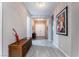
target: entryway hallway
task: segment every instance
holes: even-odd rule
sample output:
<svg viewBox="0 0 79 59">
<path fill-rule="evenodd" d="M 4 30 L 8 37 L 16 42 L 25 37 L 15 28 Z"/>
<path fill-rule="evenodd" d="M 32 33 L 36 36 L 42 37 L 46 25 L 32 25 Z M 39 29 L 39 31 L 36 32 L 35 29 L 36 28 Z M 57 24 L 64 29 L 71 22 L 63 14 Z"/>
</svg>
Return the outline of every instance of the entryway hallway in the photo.
<svg viewBox="0 0 79 59">
<path fill-rule="evenodd" d="M 79 23 L 79 3 L 67 2 L 4 2 L 0 5 L 2 5 L 2 19 L 3 23 L 2 26 L 3 24 L 2 30 L 3 28 L 2 36 L 3 34 L 2 39 L 2 56 L 6 57 L 11 56 L 15 56 L 24 57 L 22 56 L 29 57 L 66 57 L 64 56 L 69 57 L 67 56 L 74 57 L 78 57 L 79 55 L 79 25 L 78 27 Z M 36 39 L 32 39 L 33 37 L 32 38 L 32 33 L 36 34 Z M 34 20 L 34 23 L 32 23 L 32 20 Z M 18 36 L 19 38 L 17 42 L 17 40 Z M 44 39 L 41 39 L 42 37 Z M 48 21 L 43 21 L 46 20 Z M 40 31 L 39 29 L 40 27 Z M 41 38 L 39 38 L 40 36 Z M 27 52 L 28 50 L 28 54 Z"/>
</svg>

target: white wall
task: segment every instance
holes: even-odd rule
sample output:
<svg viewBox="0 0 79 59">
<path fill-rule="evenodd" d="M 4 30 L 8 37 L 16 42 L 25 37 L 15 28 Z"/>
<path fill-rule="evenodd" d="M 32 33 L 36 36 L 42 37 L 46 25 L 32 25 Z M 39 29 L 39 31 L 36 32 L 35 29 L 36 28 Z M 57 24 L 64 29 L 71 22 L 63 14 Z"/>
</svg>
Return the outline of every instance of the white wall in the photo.
<svg viewBox="0 0 79 59">
<path fill-rule="evenodd" d="M 53 30 L 54 33 L 54 35 L 53 40 L 54 38 L 53 44 L 63 51 L 67 56 L 71 56 L 75 57 L 79 56 L 79 25 L 78 27 L 79 23 L 79 3 L 59 3 L 56 8 L 54 14 L 54 28 L 53 26 L 54 32 Z M 56 33 L 56 15 L 66 6 L 68 6 L 68 36 L 58 35 Z"/>
<path fill-rule="evenodd" d="M 71 11 L 72 9 L 72 35 L 71 48 L 71 50 L 72 48 L 71 53 L 72 51 L 71 56 L 79 56 L 79 3 L 73 3 L 71 4 L 72 8 Z"/>
<path fill-rule="evenodd" d="M 0 3 L 0 56 L 2 56 L 2 3 Z"/>
<path fill-rule="evenodd" d="M 27 16 L 27 37 L 32 37 L 32 21 L 31 16 Z"/>
<path fill-rule="evenodd" d="M 22 38 L 27 36 L 27 29 L 26 31 L 27 27 L 26 25 L 28 24 L 26 24 L 27 16 L 29 15 L 24 6 L 25 5 L 23 5 L 20 3 L 3 3 L 3 56 L 8 56 L 8 45 L 16 41 L 14 35 L 12 33 L 12 28 L 16 28 L 15 29 L 19 35 L 21 39 Z"/>
<path fill-rule="evenodd" d="M 53 25 L 53 19 L 50 17 L 48 20 L 48 40 L 51 41 L 53 40 L 53 29 L 52 31 Z"/>
<path fill-rule="evenodd" d="M 71 3 L 58 3 L 57 7 L 55 9 L 54 14 L 54 18 L 53 31 L 53 44 L 65 53 L 66 56 L 71 56 L 71 30 L 72 32 L 71 25 Z M 68 36 L 60 35 L 56 34 L 56 16 L 62 9 L 66 7 L 67 5 L 68 7 Z"/>
</svg>

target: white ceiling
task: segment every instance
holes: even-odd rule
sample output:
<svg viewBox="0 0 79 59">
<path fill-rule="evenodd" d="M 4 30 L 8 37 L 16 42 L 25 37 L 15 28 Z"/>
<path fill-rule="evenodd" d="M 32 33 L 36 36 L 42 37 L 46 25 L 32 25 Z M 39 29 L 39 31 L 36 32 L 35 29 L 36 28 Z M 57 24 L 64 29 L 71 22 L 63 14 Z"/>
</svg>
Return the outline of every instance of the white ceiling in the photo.
<svg viewBox="0 0 79 59">
<path fill-rule="evenodd" d="M 42 8 L 41 9 L 38 5 L 37 7 L 37 2 L 24 2 L 24 4 L 25 6 L 33 17 L 48 17 L 53 14 L 54 9 L 57 3 L 53 2 L 45 2 L 46 4 L 46 6 Z"/>
</svg>

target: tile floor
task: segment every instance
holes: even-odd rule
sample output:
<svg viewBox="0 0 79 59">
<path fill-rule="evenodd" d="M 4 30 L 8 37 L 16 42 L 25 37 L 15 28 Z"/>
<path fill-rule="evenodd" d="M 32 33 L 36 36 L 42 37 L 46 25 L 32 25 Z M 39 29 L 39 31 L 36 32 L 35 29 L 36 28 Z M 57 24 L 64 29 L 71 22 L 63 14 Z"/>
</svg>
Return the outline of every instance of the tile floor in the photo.
<svg viewBox="0 0 79 59">
<path fill-rule="evenodd" d="M 32 42 L 32 46 L 28 52 L 26 56 L 27 57 L 65 57 L 65 55 L 63 53 L 53 46 L 52 45 L 50 41 L 42 40 L 43 41 L 37 40 L 33 40 Z"/>
<path fill-rule="evenodd" d="M 56 48 L 54 48 L 43 46 L 37 46 L 33 45 L 30 49 L 26 56 L 27 57 L 65 57 L 65 55 Z"/>
<path fill-rule="evenodd" d="M 38 40 L 32 40 L 32 45 L 41 46 L 45 46 L 52 47 L 52 41 L 49 41 L 45 39 L 40 39 L 42 40 L 36 39 Z"/>
</svg>

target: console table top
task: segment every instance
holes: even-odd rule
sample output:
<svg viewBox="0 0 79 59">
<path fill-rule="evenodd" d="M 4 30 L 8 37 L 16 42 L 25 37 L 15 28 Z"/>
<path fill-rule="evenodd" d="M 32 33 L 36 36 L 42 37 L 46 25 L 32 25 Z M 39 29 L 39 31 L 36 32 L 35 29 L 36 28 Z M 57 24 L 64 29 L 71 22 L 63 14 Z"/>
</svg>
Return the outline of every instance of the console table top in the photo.
<svg viewBox="0 0 79 59">
<path fill-rule="evenodd" d="M 22 39 L 18 42 L 15 42 L 9 45 L 10 46 L 21 46 L 27 42 L 27 41 L 31 39 L 24 38 Z"/>
</svg>

